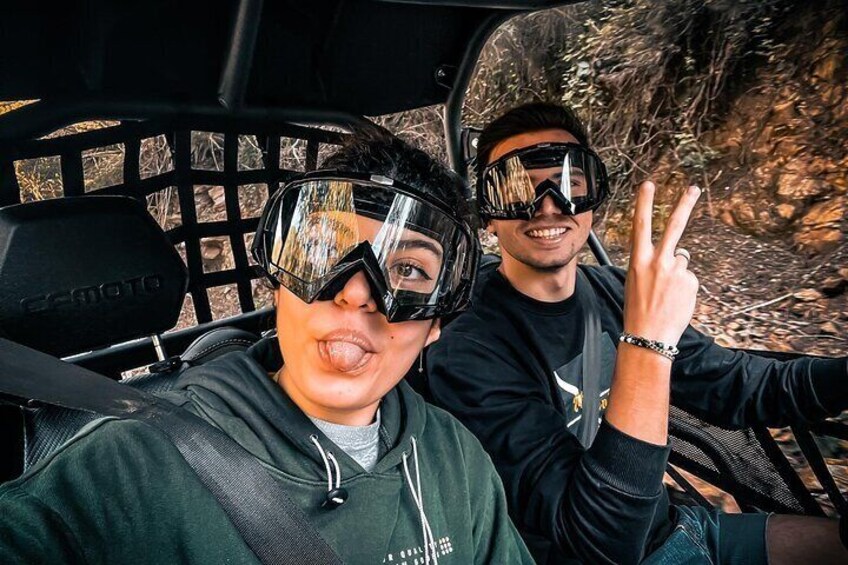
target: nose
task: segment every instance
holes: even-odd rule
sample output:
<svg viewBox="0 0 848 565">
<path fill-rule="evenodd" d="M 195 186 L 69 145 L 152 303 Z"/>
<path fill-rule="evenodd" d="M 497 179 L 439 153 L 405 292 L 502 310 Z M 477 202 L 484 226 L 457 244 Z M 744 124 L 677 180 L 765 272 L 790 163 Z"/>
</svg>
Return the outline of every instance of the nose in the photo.
<svg viewBox="0 0 848 565">
<path fill-rule="evenodd" d="M 561 208 L 556 204 L 554 200 L 550 195 L 546 195 L 543 199 L 540 205 L 537 207 L 535 215 L 540 216 L 558 214 L 562 214 Z"/>
<path fill-rule="evenodd" d="M 335 295 L 334 300 L 335 304 L 344 308 L 357 310 L 361 309 L 369 313 L 377 311 L 377 305 L 372 296 L 371 288 L 364 272 L 359 271 L 347 281 L 340 291 Z"/>
</svg>

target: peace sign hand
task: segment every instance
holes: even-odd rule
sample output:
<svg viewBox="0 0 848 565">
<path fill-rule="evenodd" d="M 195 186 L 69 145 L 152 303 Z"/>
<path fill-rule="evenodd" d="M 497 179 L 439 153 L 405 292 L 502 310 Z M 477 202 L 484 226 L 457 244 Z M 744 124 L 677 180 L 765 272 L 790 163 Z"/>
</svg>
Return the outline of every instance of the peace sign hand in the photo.
<svg viewBox="0 0 848 565">
<path fill-rule="evenodd" d="M 688 268 L 688 253 L 675 252 L 693 209 L 701 193 L 699 188 L 691 186 L 682 194 L 670 218 L 664 234 L 658 245 L 654 246 L 651 239 L 652 214 L 655 185 L 647 180 L 639 187 L 633 220 L 630 263 L 625 286 L 624 331 L 646 339 L 659 341 L 669 345 L 676 345 L 690 322 L 694 311 L 699 284 L 697 278 Z"/>
</svg>

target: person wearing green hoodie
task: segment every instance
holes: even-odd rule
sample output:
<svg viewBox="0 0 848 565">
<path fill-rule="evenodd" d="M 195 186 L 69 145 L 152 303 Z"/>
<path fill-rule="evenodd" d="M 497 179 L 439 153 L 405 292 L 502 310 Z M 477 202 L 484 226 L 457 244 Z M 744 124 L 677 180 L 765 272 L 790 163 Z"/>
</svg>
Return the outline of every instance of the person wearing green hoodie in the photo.
<svg viewBox="0 0 848 565">
<path fill-rule="evenodd" d="M 289 182 L 268 200 L 254 242 L 253 254 L 275 286 L 277 333 L 244 352 L 231 353 L 183 372 L 165 398 L 215 426 L 257 458 L 303 512 L 327 543 L 347 564 L 532 563 L 532 559 L 508 517 L 503 488 L 491 461 L 475 438 L 447 413 L 425 403 L 402 379 L 426 345 L 439 338 L 439 317 L 461 310 L 468 301 L 479 254 L 473 233 L 464 220 L 460 180 L 419 150 L 385 133 L 358 136 L 325 162 L 323 170 Z M 90 424 L 60 449 L 17 479 L 0 487 L 0 563 L 255 563 L 259 562 L 215 499 L 162 431 L 138 421 L 104 417 Z"/>
</svg>

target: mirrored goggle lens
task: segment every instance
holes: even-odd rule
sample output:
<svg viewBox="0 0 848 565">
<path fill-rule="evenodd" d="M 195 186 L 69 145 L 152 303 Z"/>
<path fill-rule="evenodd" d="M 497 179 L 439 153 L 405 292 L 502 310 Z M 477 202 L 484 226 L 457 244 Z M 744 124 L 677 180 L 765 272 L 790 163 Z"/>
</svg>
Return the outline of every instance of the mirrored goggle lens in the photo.
<svg viewBox="0 0 848 565">
<path fill-rule="evenodd" d="M 454 220 L 432 205 L 411 196 L 382 187 L 357 183 L 347 180 L 323 180 L 303 181 L 286 189 L 274 209 L 271 252 L 269 262 L 272 270 L 283 271 L 308 284 L 321 280 L 343 265 L 345 257 L 362 242 L 368 242 L 385 279 L 386 286 L 397 299 L 411 305 L 435 305 L 443 294 L 455 288 L 461 278 L 446 270 L 446 265 L 464 265 L 469 248 L 467 238 Z"/>
<path fill-rule="evenodd" d="M 551 187 L 559 193 L 563 199 L 573 204 L 581 211 L 591 208 L 603 197 L 603 165 L 595 155 L 578 146 L 565 147 L 549 147 L 529 150 L 505 156 L 485 169 L 483 181 L 483 197 L 490 209 L 506 212 L 528 207 L 540 196 L 539 192 Z"/>
</svg>

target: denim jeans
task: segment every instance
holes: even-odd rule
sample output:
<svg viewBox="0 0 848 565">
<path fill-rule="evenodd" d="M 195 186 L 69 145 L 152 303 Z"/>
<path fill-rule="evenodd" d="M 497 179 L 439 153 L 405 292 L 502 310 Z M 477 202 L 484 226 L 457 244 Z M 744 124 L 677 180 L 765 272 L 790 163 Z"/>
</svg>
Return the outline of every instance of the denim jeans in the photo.
<svg viewBox="0 0 848 565">
<path fill-rule="evenodd" d="M 767 565 L 767 557 L 765 537 L 767 514 L 728 514 L 699 507 L 676 506 L 677 524 L 665 543 L 642 562 L 647 565 Z"/>
</svg>

